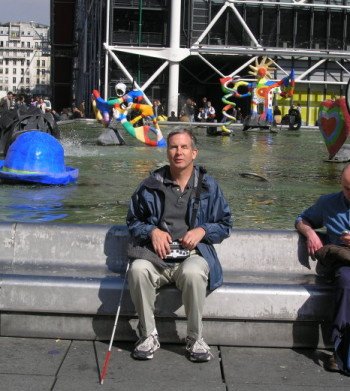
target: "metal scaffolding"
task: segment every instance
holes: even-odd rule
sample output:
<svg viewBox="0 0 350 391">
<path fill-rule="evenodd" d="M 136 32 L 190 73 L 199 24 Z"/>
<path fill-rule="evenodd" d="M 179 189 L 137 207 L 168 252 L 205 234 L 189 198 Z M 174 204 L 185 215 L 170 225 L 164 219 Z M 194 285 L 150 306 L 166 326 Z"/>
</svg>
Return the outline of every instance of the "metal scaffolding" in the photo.
<svg viewBox="0 0 350 391">
<path fill-rule="evenodd" d="M 102 89 L 105 97 L 110 93 L 111 71 L 113 66 L 118 68 L 127 80 L 134 83 L 137 79 L 136 71 L 122 60 L 123 54 L 157 59 L 161 65 L 155 64 L 154 72 L 138 86 L 147 94 L 147 89 L 165 70 L 169 69 L 167 77 L 167 106 L 169 111 L 178 106 L 180 67 L 182 62 L 189 57 L 196 57 L 220 77 L 242 73 L 258 56 L 267 56 L 273 59 L 277 65 L 276 78 L 286 74 L 291 66 L 295 68 L 296 82 L 310 91 L 312 85 L 327 86 L 338 86 L 343 92 L 350 76 L 350 53 L 345 43 L 349 41 L 350 31 L 350 8 L 346 0 L 335 0 L 331 2 L 323 0 L 314 0 L 311 4 L 305 0 L 278 1 L 238 0 L 225 0 L 212 18 L 211 11 L 213 4 L 218 8 L 218 1 L 207 0 L 169 1 L 153 1 L 154 5 L 162 3 L 170 12 L 168 46 L 143 46 L 140 34 L 136 45 L 123 44 L 113 44 L 112 39 L 115 14 L 114 10 L 123 5 L 124 10 L 136 5 L 118 0 L 77 0 L 77 26 L 76 30 L 78 46 L 75 68 L 74 88 L 76 100 L 86 100 L 93 88 Z M 326 23 L 326 48 L 317 48 L 315 33 L 310 26 L 310 35 L 304 38 L 315 47 L 297 47 L 296 40 L 298 23 L 297 19 L 301 12 L 310 12 L 310 18 L 314 18 L 314 13 L 322 12 L 330 16 L 330 11 L 339 12 L 345 17 L 343 33 L 339 38 L 342 48 L 335 49 L 330 46 L 330 24 Z M 274 9 L 280 16 L 279 10 L 289 10 L 293 18 L 293 43 L 273 46 L 265 44 L 254 27 L 249 22 L 245 12 L 254 6 L 262 15 L 266 9 Z M 213 39 L 212 32 L 218 22 L 222 20 L 228 12 L 246 38 L 234 45 L 217 38 Z M 240 59 L 240 66 L 228 71 L 216 63 L 215 58 L 223 57 Z M 204 27 L 195 32 L 195 12 L 197 6 L 206 11 L 207 23 L 202 23 Z M 136 11 L 140 11 L 142 0 L 138 0 Z M 259 29 L 263 30 L 263 15 Z M 185 30 L 185 45 L 182 35 Z M 148 0 L 149 5 L 153 2 Z"/>
</svg>

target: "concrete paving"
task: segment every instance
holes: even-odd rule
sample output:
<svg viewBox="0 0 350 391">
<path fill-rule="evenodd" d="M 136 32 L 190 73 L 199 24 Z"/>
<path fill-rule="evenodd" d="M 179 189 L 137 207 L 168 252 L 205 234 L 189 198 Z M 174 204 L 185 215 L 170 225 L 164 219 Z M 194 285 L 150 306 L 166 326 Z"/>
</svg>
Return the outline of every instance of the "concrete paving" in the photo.
<svg viewBox="0 0 350 391">
<path fill-rule="evenodd" d="M 0 337 L 0 391 L 83 391 L 105 390 L 150 391 L 165 389 L 169 391 L 185 390 L 197 391 L 254 391 L 261 390 L 278 391 L 305 390 L 309 391 L 336 390 L 348 390 L 350 386 L 350 378 L 337 373 L 324 372 L 323 364 L 330 352 L 323 350 L 292 349 L 212 346 L 212 352 L 214 357 L 209 363 L 195 364 L 186 359 L 184 346 L 162 344 L 161 349 L 155 353 L 154 359 L 149 361 L 135 361 L 129 356 L 134 344 L 116 342 L 113 347 L 107 375 L 103 385 L 99 385 L 99 376 L 108 347 L 108 343 L 96 341 L 60 340 Z"/>
</svg>

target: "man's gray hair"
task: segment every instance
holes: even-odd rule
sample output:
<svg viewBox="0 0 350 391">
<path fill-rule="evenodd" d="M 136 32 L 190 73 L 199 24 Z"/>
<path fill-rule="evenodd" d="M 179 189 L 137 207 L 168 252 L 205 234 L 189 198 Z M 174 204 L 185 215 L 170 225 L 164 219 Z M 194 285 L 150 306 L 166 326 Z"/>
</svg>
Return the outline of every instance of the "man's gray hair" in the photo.
<svg viewBox="0 0 350 391">
<path fill-rule="evenodd" d="M 191 130 L 187 129 L 182 129 L 178 130 L 175 130 L 170 132 L 167 137 L 167 145 L 169 145 L 169 141 L 172 136 L 179 134 L 187 134 L 191 139 L 191 145 L 193 149 L 197 149 L 197 140 L 195 136 Z"/>
</svg>

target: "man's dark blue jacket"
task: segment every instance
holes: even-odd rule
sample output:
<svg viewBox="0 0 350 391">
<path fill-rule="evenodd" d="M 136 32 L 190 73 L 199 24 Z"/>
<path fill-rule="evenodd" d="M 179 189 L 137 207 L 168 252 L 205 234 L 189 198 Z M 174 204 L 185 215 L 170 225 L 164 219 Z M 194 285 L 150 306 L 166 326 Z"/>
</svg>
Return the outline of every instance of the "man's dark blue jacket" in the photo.
<svg viewBox="0 0 350 391">
<path fill-rule="evenodd" d="M 221 242 L 230 235 L 232 227 L 232 221 L 230 209 L 217 182 L 210 176 L 204 172 L 200 197 L 200 203 L 194 227 L 202 227 L 205 231 L 205 235 L 201 242 L 197 244 L 197 249 L 209 264 L 210 272 L 209 279 L 210 277 L 209 289 L 214 290 L 222 284 L 223 280 L 222 268 L 218 259 L 216 251 L 213 245 Z M 133 195 L 130 202 L 127 218 L 127 223 L 130 234 L 138 243 L 142 245 L 150 242 L 150 235 L 153 229 L 160 226 L 164 208 L 164 200 L 165 196 L 162 188 L 166 170 L 166 165 L 150 174 L 139 186 Z M 194 197 L 191 197 L 188 206 L 188 223 L 191 221 L 193 210 Z M 195 170 L 194 187 L 197 187 L 200 167 L 195 165 Z"/>
</svg>

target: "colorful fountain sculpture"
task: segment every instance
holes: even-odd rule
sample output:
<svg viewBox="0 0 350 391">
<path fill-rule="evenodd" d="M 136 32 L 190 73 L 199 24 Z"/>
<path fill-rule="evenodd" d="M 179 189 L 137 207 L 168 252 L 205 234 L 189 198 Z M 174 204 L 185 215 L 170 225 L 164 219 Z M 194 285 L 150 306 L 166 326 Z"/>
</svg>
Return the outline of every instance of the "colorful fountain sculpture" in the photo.
<svg viewBox="0 0 350 391">
<path fill-rule="evenodd" d="M 230 132 L 227 126 L 232 122 L 235 121 L 235 117 L 228 112 L 237 105 L 232 99 L 238 99 L 251 98 L 250 113 L 244 120 L 244 130 L 252 127 L 257 128 L 268 128 L 272 125 L 274 120 L 273 109 L 273 98 L 276 93 L 283 98 L 289 98 L 293 96 L 295 84 L 293 68 L 288 76 L 278 81 L 274 81 L 270 80 L 272 76 L 271 73 L 275 68 L 271 66 L 274 61 L 264 56 L 261 61 L 255 60 L 255 65 L 248 65 L 251 69 L 250 74 L 256 77 L 256 82 L 246 82 L 241 80 L 239 76 L 230 77 L 225 77 L 220 79 L 222 90 L 225 94 L 221 101 L 226 104 L 222 111 L 223 115 L 229 119 L 228 125 L 223 126 L 223 132 Z"/>
<path fill-rule="evenodd" d="M 167 145 L 159 126 L 151 105 L 143 103 L 144 99 L 144 95 L 142 91 L 137 89 L 133 89 L 126 94 L 126 85 L 123 83 L 118 83 L 115 87 L 117 98 L 111 98 L 106 101 L 101 98 L 99 91 L 93 89 L 92 102 L 94 109 L 96 118 L 107 127 L 113 117 L 118 122 L 119 122 L 127 133 L 149 146 L 163 147 Z M 140 124 L 140 122 L 146 121 Z"/>
</svg>

